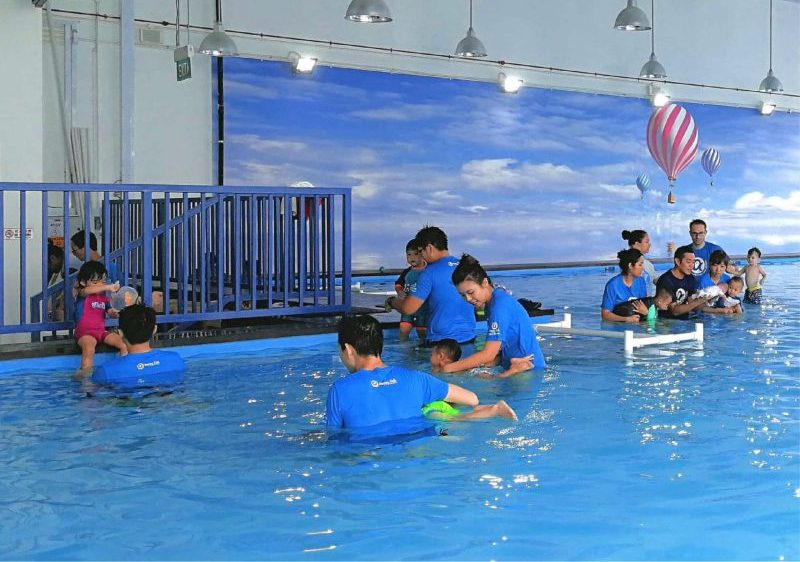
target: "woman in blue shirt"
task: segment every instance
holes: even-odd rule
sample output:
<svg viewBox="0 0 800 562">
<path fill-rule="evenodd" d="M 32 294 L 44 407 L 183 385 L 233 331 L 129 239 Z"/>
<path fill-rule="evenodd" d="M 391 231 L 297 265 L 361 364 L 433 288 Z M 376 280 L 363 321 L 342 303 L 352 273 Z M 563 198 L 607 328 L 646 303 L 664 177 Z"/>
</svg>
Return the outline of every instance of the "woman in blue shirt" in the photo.
<svg viewBox="0 0 800 562">
<path fill-rule="evenodd" d="M 484 348 L 467 357 L 444 366 L 443 372 L 456 372 L 483 366 L 493 366 L 500 363 L 504 370 L 499 376 L 507 377 L 532 368 L 544 368 L 546 364 L 531 324 L 530 318 L 521 304 L 504 290 L 493 286 L 486 272 L 474 257 L 464 254 L 452 275 L 452 281 L 463 298 L 477 309 L 486 308 L 487 324 L 487 334 Z"/>
<path fill-rule="evenodd" d="M 620 251 L 617 255 L 621 272 L 606 283 L 601 306 L 601 316 L 603 320 L 619 322 L 639 322 L 642 315 L 646 316 L 648 312 L 647 306 L 639 300 L 647 296 L 647 285 L 643 277 L 644 267 L 644 258 L 641 252 L 633 247 L 628 249 Z M 637 312 L 630 316 L 621 316 L 613 312 L 615 305 L 634 300 L 634 307 Z"/>
</svg>

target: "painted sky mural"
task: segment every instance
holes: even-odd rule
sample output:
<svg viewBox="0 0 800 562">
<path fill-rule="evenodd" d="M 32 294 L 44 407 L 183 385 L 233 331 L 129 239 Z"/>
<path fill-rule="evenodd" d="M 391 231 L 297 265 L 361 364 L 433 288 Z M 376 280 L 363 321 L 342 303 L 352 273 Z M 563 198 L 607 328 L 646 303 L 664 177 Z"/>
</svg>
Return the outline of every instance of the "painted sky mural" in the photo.
<svg viewBox="0 0 800 562">
<path fill-rule="evenodd" d="M 739 255 L 755 244 L 766 253 L 800 252 L 800 116 L 781 113 L 762 118 L 755 109 L 682 104 L 693 116 L 699 131 L 699 155 L 682 173 L 673 189 L 678 203 L 667 205 L 668 181 L 647 152 L 645 131 L 652 108 L 646 100 L 525 87 L 516 95 L 502 95 L 494 84 L 364 71 L 318 67 L 312 76 L 292 76 L 288 64 L 227 58 L 225 70 L 226 116 L 226 184 L 285 186 L 307 181 L 316 186 L 344 186 L 353 188 L 353 268 L 402 267 L 405 243 L 424 224 L 440 225 L 449 234 L 453 254 L 468 251 L 487 264 L 611 260 L 622 246 L 621 229 L 644 228 L 654 241 L 651 257 L 665 257 L 667 240 L 688 243 L 688 221 L 699 216 L 709 223 L 708 239 Z M 711 187 L 699 159 L 707 147 L 717 148 L 723 161 Z M 636 177 L 643 172 L 651 176 L 651 186 L 643 198 L 636 186 Z"/>
</svg>

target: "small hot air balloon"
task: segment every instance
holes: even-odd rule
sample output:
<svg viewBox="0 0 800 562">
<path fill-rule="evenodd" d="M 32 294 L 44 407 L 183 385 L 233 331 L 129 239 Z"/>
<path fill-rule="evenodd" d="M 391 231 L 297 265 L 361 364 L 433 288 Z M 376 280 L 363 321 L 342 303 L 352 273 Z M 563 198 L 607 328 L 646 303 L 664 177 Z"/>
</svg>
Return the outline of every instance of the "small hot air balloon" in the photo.
<svg viewBox="0 0 800 562">
<path fill-rule="evenodd" d="M 710 186 L 713 187 L 713 175 L 718 169 L 721 163 L 721 159 L 718 151 L 713 148 L 708 148 L 703 152 L 701 160 L 702 166 L 711 179 Z"/>
<path fill-rule="evenodd" d="M 649 188 L 651 184 L 651 181 L 649 177 L 646 173 L 642 173 L 637 177 L 636 181 L 636 185 L 641 193 L 642 200 L 644 198 L 644 194 Z"/>
<path fill-rule="evenodd" d="M 686 109 L 676 104 L 669 104 L 655 110 L 650 117 L 647 127 L 647 140 L 648 148 L 653 158 L 669 179 L 671 188 L 680 172 L 688 166 L 696 156 L 698 144 L 698 132 L 692 117 Z M 668 203 L 675 203 L 675 198 L 671 191 L 668 197 Z"/>
</svg>

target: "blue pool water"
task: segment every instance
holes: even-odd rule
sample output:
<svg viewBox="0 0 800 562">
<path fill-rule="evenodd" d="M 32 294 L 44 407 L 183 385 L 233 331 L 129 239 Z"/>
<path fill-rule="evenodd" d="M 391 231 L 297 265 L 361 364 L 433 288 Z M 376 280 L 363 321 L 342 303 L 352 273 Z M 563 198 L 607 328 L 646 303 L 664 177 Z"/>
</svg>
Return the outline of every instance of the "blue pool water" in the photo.
<svg viewBox="0 0 800 562">
<path fill-rule="evenodd" d="M 744 317 L 707 318 L 705 345 L 683 344 L 642 349 L 625 358 L 620 341 L 542 336 L 542 347 L 550 365 L 546 372 L 500 381 L 453 375 L 450 379 L 475 390 L 485 403 L 505 398 L 518 412 L 521 421 L 488 420 L 447 425 L 449 436 L 386 446 L 358 446 L 330 442 L 321 437 L 327 386 L 343 373 L 331 336 L 286 351 L 190 358 L 187 381 L 180 393 L 131 403 L 84 396 L 65 370 L 0 376 L 0 556 L 4 559 L 437 559 L 462 560 L 575 559 L 651 560 L 656 559 L 797 560 L 800 548 L 800 263 L 765 264 L 770 277 L 762 307 L 747 307 Z M 575 326 L 599 328 L 599 299 L 610 273 L 596 271 L 582 275 L 508 276 L 501 281 L 516 293 L 572 313 Z M 384 357 L 388 362 L 424 366 L 428 358 L 410 344 L 388 343 Z M 691 323 L 661 323 L 659 330 L 686 331 Z"/>
</svg>

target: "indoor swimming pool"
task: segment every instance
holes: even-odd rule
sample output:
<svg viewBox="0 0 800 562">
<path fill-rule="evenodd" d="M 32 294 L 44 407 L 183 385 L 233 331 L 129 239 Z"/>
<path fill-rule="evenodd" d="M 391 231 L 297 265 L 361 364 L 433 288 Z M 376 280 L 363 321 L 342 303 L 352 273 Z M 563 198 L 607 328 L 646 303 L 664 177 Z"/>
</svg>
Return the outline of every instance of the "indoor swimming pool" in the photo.
<svg viewBox="0 0 800 562">
<path fill-rule="evenodd" d="M 351 444 L 328 440 L 324 434 L 325 399 L 331 382 L 346 373 L 339 361 L 334 335 L 287 339 L 265 348 L 251 341 L 184 351 L 188 361 L 186 383 L 173 395 L 125 401 L 103 396 L 87 398 L 67 368 L 48 369 L 35 362 L 0 376 L 0 559 L 32 559 L 553 560 L 720 560 L 797 560 L 800 548 L 800 261 L 762 262 L 769 275 L 762 306 L 747 306 L 740 317 L 705 317 L 705 342 L 648 347 L 626 357 L 618 340 L 540 335 L 548 369 L 502 381 L 452 374 L 446 379 L 474 390 L 484 403 L 505 399 L 519 414 L 519 421 L 442 422 L 449 435 L 383 445 Z M 572 315 L 575 327 L 622 329 L 599 322 L 599 306 L 604 284 L 615 273 L 596 268 L 580 272 L 559 270 L 537 275 L 511 274 L 494 277 L 515 293 Z M 428 354 L 388 331 L 384 361 L 426 368 Z M 687 331 L 692 323 L 660 320 L 657 331 Z"/>
</svg>

